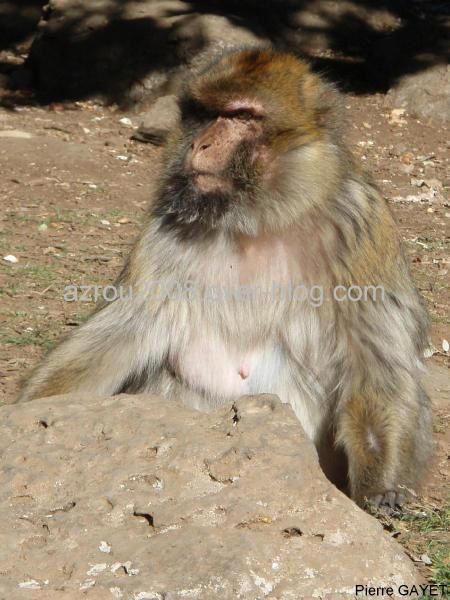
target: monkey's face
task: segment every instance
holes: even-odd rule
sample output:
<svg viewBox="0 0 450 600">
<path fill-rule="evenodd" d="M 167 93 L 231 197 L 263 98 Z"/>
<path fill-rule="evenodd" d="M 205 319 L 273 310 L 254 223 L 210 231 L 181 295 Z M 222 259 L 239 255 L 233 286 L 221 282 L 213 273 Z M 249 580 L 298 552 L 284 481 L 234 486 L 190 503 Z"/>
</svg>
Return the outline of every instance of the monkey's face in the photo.
<svg viewBox="0 0 450 600">
<path fill-rule="evenodd" d="M 265 117 L 261 107 L 255 102 L 231 101 L 219 111 L 207 110 L 188 96 L 182 103 L 182 130 L 172 142 L 173 149 L 169 149 L 169 161 L 161 199 L 160 212 L 164 214 L 165 222 L 176 228 L 184 235 L 196 235 L 200 232 L 206 234 L 214 230 L 242 229 L 242 222 L 247 221 L 246 230 L 250 227 L 251 215 L 261 191 L 262 184 L 268 180 L 270 172 L 270 149 L 267 143 L 267 131 Z"/>
<path fill-rule="evenodd" d="M 310 74 L 306 66 L 292 56 L 275 54 L 271 51 L 253 50 L 230 54 L 211 67 L 191 83 L 181 101 L 182 116 L 180 129 L 172 138 L 169 145 L 166 176 L 160 201 L 155 212 L 163 217 L 166 224 L 188 235 L 199 230 L 204 233 L 218 229 L 256 234 L 265 212 L 277 213 L 278 207 L 269 205 L 276 202 L 281 190 L 286 157 L 301 146 L 317 140 L 320 133 L 314 108 L 310 108 L 310 95 L 315 93 L 316 78 Z M 302 87 L 304 79 L 308 88 Z"/>
</svg>

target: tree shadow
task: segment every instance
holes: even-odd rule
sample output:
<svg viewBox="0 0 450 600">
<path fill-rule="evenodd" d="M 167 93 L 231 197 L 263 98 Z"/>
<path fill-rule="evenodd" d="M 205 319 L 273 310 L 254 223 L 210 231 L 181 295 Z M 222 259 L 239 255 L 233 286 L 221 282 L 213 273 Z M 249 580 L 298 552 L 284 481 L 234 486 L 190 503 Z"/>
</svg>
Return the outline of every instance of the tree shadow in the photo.
<svg viewBox="0 0 450 600">
<path fill-rule="evenodd" d="M 263 32 L 277 47 L 296 52 L 310 61 L 313 67 L 348 91 L 360 94 L 387 91 L 404 75 L 421 71 L 433 65 L 448 63 L 450 58 L 450 2 L 428 2 L 424 0 L 355 0 L 348 2 L 332 2 L 312 0 L 240 0 L 230 0 L 225 4 L 219 0 L 191 0 L 191 11 L 226 16 L 230 21 L 259 35 Z"/>
<path fill-rule="evenodd" d="M 72 11 L 66 10 L 60 24 L 53 20 L 51 6 L 44 13 L 43 33 L 36 38 L 26 65 L 33 73 L 35 86 L 39 92 L 39 100 L 43 102 L 82 99 L 97 95 L 103 96 L 107 101 L 122 104 L 133 100 L 129 93 L 133 85 L 148 78 L 154 82 L 160 79 L 163 85 L 165 81 L 165 72 L 176 67 L 177 63 L 169 35 L 170 29 L 157 19 L 150 16 L 129 18 L 126 11 L 129 1 L 111 0 L 107 8 L 86 5 L 81 8 L 77 3 Z M 145 96 L 145 82 L 139 91 Z"/>
<path fill-rule="evenodd" d="M 4 0 L 0 6 L 0 51 L 22 42 L 29 36 L 35 32 L 38 23 L 41 15 L 42 7 L 46 4 L 46 0 L 19 0 L 11 1 Z"/>
<path fill-rule="evenodd" d="M 50 2 L 44 9 L 44 16 L 24 68 L 31 72 L 33 84 L 40 102 L 76 100 L 100 95 L 110 102 L 133 102 L 155 93 L 164 93 L 168 74 L 181 72 L 183 65 L 207 48 L 209 40 L 200 27 L 193 30 L 188 56 L 184 56 L 173 35 L 177 28 L 200 16 L 214 15 L 224 17 L 232 24 L 244 29 L 280 48 L 292 51 L 308 59 L 312 66 L 345 90 L 356 93 L 385 92 L 404 74 L 417 72 L 433 65 L 447 62 L 449 58 L 449 22 L 450 10 L 448 3 L 423 0 L 347 0 L 340 2 L 324 0 L 206 0 L 151 2 L 147 0 L 110 0 L 105 4 L 75 2 L 67 4 L 63 15 L 58 14 L 59 4 Z M 8 36 L 2 39 L 3 48 L 24 38 L 36 25 L 36 11 L 44 3 L 37 0 L 14 2 L 6 0 L 10 22 L 15 24 Z"/>
<path fill-rule="evenodd" d="M 31 37 L 36 31 L 37 27 L 45 0 L 21 0 L 11 1 L 3 0 L 0 4 L 0 75 L 7 76 L 12 72 L 17 69 L 20 55 L 27 52 L 31 41 Z"/>
</svg>

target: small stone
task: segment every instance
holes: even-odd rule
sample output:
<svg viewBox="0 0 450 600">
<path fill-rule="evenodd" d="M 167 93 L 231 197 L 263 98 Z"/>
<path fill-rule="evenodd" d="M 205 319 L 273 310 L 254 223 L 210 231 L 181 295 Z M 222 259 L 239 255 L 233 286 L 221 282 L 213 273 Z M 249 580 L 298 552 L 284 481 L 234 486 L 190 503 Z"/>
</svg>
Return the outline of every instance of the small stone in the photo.
<svg viewBox="0 0 450 600">
<path fill-rule="evenodd" d="M 100 563 L 98 564 L 92 565 L 90 569 L 87 571 L 87 575 L 94 576 L 96 576 L 106 570 L 108 564 L 104 563 Z"/>
<path fill-rule="evenodd" d="M 119 577 L 127 576 L 127 572 L 126 563 L 117 562 L 110 566 L 110 572 Z M 131 562 L 130 565 L 131 567 Z"/>
<path fill-rule="evenodd" d="M 4 131 L 0 131 L 0 138 L 7 138 L 26 139 L 30 139 L 34 136 L 33 135 L 27 132 L 19 130 L 2 130 Z"/>
<path fill-rule="evenodd" d="M 417 187 L 422 187 L 425 183 L 424 179 L 412 178 L 411 177 L 410 184 Z"/>
<path fill-rule="evenodd" d="M 12 255 L 7 255 L 3 257 L 3 260 L 10 263 L 14 264 L 18 263 L 18 259 L 16 256 Z"/>
<path fill-rule="evenodd" d="M 442 343 L 442 347 L 444 352 L 448 353 L 450 349 L 450 345 L 448 340 L 444 339 L 443 339 Z"/>
<path fill-rule="evenodd" d="M 93 579 L 87 579 L 81 584 L 79 588 L 81 592 L 82 591 L 87 590 L 95 586 L 95 580 Z"/>
<path fill-rule="evenodd" d="M 133 124 L 130 118 L 124 117 L 119 120 L 119 123 L 127 127 L 133 127 Z"/>
<path fill-rule="evenodd" d="M 50 246 L 43 249 L 43 254 L 46 255 L 52 255 L 59 256 L 57 248 L 53 247 L 54 246 Z"/>
<path fill-rule="evenodd" d="M 105 541 L 101 541 L 100 545 L 99 546 L 99 550 L 104 553 L 110 553 L 111 551 L 111 545 L 110 545 Z"/>
<path fill-rule="evenodd" d="M 400 157 L 401 162 L 406 163 L 404 164 L 409 164 L 413 162 L 415 158 L 413 153 L 409 152 L 404 152 Z"/>
<path fill-rule="evenodd" d="M 40 589 L 40 587 L 41 587 L 39 582 L 33 579 L 28 581 L 20 582 L 18 585 L 19 588 L 24 589 Z"/>
<path fill-rule="evenodd" d="M 407 123 L 406 119 L 403 118 L 406 112 L 406 109 L 402 108 L 395 108 L 390 112 L 389 119 L 389 123 L 397 125 L 403 125 Z"/>
</svg>

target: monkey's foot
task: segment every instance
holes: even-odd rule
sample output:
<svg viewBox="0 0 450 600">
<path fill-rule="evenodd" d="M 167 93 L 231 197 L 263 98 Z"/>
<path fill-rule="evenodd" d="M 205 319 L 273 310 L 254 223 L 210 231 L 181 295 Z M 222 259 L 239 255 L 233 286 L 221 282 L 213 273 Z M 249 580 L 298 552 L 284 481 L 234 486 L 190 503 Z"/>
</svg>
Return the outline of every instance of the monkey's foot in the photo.
<svg viewBox="0 0 450 600">
<path fill-rule="evenodd" d="M 379 494 L 371 498 L 368 503 L 370 507 L 376 510 L 381 510 L 386 513 L 390 514 L 401 511 L 406 499 L 405 494 L 399 491 L 390 490 L 385 492 L 384 494 Z"/>
</svg>

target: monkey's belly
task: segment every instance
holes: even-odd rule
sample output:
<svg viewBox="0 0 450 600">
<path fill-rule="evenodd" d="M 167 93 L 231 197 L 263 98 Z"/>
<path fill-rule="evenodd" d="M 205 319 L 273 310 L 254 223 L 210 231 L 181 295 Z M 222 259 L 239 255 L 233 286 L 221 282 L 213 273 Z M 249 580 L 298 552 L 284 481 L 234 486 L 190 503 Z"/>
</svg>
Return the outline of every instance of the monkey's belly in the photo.
<svg viewBox="0 0 450 600">
<path fill-rule="evenodd" d="M 217 398 L 232 399 L 245 394 L 270 393 L 279 393 L 283 366 L 285 362 L 282 349 L 278 346 L 256 348 L 245 352 L 229 349 L 219 340 L 211 338 L 203 340 L 197 339 L 191 342 L 185 350 L 177 355 L 177 372 L 189 387 Z"/>
</svg>

